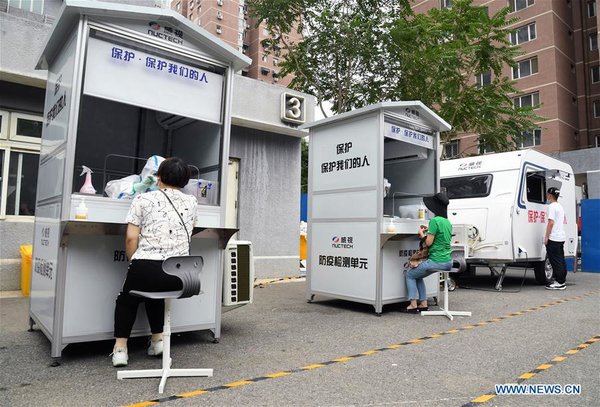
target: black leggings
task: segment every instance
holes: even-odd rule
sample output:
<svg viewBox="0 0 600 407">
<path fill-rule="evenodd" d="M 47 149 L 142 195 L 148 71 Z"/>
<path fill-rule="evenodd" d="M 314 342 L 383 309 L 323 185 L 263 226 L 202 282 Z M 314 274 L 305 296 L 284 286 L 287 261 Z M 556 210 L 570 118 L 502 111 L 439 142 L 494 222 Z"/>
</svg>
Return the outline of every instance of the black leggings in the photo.
<svg viewBox="0 0 600 407">
<path fill-rule="evenodd" d="M 179 278 L 166 274 L 162 269 L 162 260 L 133 260 L 129 266 L 126 278 L 121 292 L 118 296 L 116 300 L 114 323 L 114 336 L 118 338 L 127 338 L 129 337 L 137 315 L 137 310 L 140 303 L 144 302 L 148 319 L 152 334 L 163 333 L 164 313 L 164 300 L 153 300 L 128 294 L 132 290 L 153 292 L 166 291 L 174 291 L 182 289 L 182 283 Z"/>
</svg>

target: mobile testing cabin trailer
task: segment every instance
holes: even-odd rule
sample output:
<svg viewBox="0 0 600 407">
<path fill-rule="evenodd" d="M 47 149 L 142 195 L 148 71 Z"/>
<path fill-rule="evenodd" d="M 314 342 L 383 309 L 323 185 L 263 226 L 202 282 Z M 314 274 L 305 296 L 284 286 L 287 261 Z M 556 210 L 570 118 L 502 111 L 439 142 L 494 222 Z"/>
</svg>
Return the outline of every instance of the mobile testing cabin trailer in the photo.
<svg viewBox="0 0 600 407">
<path fill-rule="evenodd" d="M 38 68 L 49 70 L 44 112 L 45 116 L 39 167 L 30 304 L 30 324 L 35 323 L 51 341 L 51 355 L 57 358 L 68 343 L 108 339 L 113 337 L 114 302 L 124 280 L 127 264 L 124 252 L 125 218 L 131 201 L 101 196 L 107 180 L 139 173 L 147 157 L 154 155 L 180 157 L 197 169 L 197 177 L 214 182 L 214 200 L 197 205 L 198 220 L 193 233 L 190 254 L 203 256 L 202 295 L 175 302 L 172 312 L 172 330 L 176 332 L 207 329 L 213 332 L 215 339 L 220 338 L 223 255 L 228 239 L 237 230 L 225 228 L 225 201 L 229 146 L 231 91 L 234 72 L 248 65 L 250 60 L 180 15 L 169 10 L 108 3 L 66 0 L 38 64 Z M 95 170 L 93 182 L 99 193 L 92 195 L 78 194 L 82 179 L 78 177 L 83 164 Z M 75 209 L 84 197 L 89 211 L 87 220 L 75 220 Z M 133 336 L 149 333 L 142 312 L 133 330 Z"/>
<path fill-rule="evenodd" d="M 376 314 L 381 314 L 383 305 L 408 300 L 403 269 L 408 258 L 419 246 L 417 231 L 420 224 L 426 224 L 427 220 L 417 220 L 417 211 L 423 197 L 432 195 L 439 191 L 439 132 L 451 129 L 447 123 L 419 101 L 380 103 L 318 121 L 305 126 L 310 129 L 309 152 L 307 297 L 310 302 L 315 294 L 374 305 Z M 425 279 L 429 298 L 439 295 L 439 276 L 435 274 Z"/>
<path fill-rule="evenodd" d="M 543 240 L 547 224 L 546 190 L 553 186 L 560 190 L 559 202 L 565 210 L 564 228 L 566 235 L 564 250 L 567 261 L 573 261 L 577 248 L 577 235 L 575 182 L 572 168 L 566 163 L 534 150 L 521 150 L 445 161 L 441 162 L 441 187 L 445 189 L 450 200 L 448 215 L 453 227 L 455 249 L 461 248 L 468 269 L 472 274 L 477 265 L 490 267 L 499 277 L 495 289 L 501 289 L 506 268 L 513 265 L 533 266 L 536 280 L 539 284 L 547 284 L 552 276 L 552 268 L 546 258 L 546 252 Z M 494 267 L 502 267 L 498 272 Z"/>
</svg>

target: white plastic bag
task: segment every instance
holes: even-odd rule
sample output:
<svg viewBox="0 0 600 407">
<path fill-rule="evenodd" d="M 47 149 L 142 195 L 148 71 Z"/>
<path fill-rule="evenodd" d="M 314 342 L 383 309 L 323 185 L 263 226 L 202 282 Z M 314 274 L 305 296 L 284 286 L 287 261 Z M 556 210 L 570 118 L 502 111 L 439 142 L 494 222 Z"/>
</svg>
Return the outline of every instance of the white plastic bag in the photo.
<svg viewBox="0 0 600 407">
<path fill-rule="evenodd" d="M 105 188 L 105 192 L 108 197 L 115 199 L 132 199 L 135 193 L 133 186 L 141 181 L 141 176 L 134 174 L 121 179 L 113 180 L 108 182 Z"/>
<path fill-rule="evenodd" d="M 147 161 L 140 175 L 142 180 L 147 179 L 145 178 L 149 175 L 153 175 L 155 176 L 161 163 L 166 159 L 162 157 L 157 155 L 152 155 Z"/>
</svg>

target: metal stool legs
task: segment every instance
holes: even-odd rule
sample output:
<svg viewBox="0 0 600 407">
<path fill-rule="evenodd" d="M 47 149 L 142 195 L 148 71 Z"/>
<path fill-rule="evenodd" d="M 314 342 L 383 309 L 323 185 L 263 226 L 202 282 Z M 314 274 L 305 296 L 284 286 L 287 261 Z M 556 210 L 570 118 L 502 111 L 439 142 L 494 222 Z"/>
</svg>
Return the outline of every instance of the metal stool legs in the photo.
<svg viewBox="0 0 600 407">
<path fill-rule="evenodd" d="M 165 299 L 165 319 L 163 331 L 163 344 L 162 369 L 132 370 L 123 370 L 117 372 L 117 379 L 161 377 L 159 388 L 159 393 L 162 394 L 168 377 L 209 377 L 213 376 L 213 369 L 171 369 L 172 361 L 170 354 L 170 342 L 171 330 L 170 317 L 171 299 Z"/>
<path fill-rule="evenodd" d="M 441 316 L 439 315 L 445 316 L 451 320 L 453 320 L 455 316 L 471 316 L 472 314 L 471 312 L 461 311 L 450 311 L 448 301 L 448 289 L 449 271 L 440 270 L 444 277 L 444 289 L 443 298 L 444 296 L 443 306 L 440 306 L 440 311 L 424 311 L 420 312 L 421 315 L 426 316 Z"/>
</svg>

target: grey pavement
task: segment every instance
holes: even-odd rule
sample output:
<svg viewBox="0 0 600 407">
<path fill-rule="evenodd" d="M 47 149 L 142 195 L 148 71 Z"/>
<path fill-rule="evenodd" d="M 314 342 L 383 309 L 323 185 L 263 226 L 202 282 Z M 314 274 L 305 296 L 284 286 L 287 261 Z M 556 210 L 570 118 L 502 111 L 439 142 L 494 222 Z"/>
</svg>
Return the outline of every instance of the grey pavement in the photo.
<svg viewBox="0 0 600 407">
<path fill-rule="evenodd" d="M 475 398 L 493 392 L 495 384 L 515 383 L 520 376 L 561 355 L 568 358 L 526 380 L 524 384 L 581 384 L 582 394 L 575 396 L 496 396 L 482 406 L 600 406 L 600 340 L 571 355 L 564 354 L 600 333 L 600 273 L 569 273 L 567 291 L 550 291 L 535 285 L 530 272 L 523 288 L 519 291 L 522 272 L 512 271 L 504 282 L 504 292 L 480 291 L 493 288 L 495 280 L 485 275 L 462 280 L 460 288 L 450 294 L 451 309 L 472 311 L 474 316 L 450 321 L 444 317 L 401 314 L 399 304 L 386 306 L 381 317 L 375 316 L 373 307 L 319 296 L 310 305 L 305 298 L 306 283 L 302 281 L 273 284 L 255 290 L 255 303 L 223 315 L 221 343 L 213 344 L 208 333 L 198 332 L 173 335 L 172 355 L 174 368 L 207 367 L 215 369 L 212 378 L 169 378 L 163 395 L 157 394 L 158 379 L 117 380 L 108 356 L 112 348 L 110 341 L 69 345 L 64 351 L 61 366 L 51 368 L 50 343 L 40 331 L 28 332 L 27 298 L 0 298 L 1 335 L 0 340 L 0 406 L 114 406 L 157 400 L 156 405 L 179 406 L 463 406 Z M 160 360 L 145 356 L 145 341 L 138 338 L 130 342 L 130 369 L 160 368 Z M 362 353 L 453 330 L 457 332 L 306 370 L 300 368 Z M 475 324 L 548 303 L 552 305 L 483 325 Z M 204 389 L 212 391 L 183 398 L 169 397 Z M 288 375 L 260 380 L 270 374 L 291 371 Z M 232 383 L 232 387 L 218 387 Z"/>
</svg>

